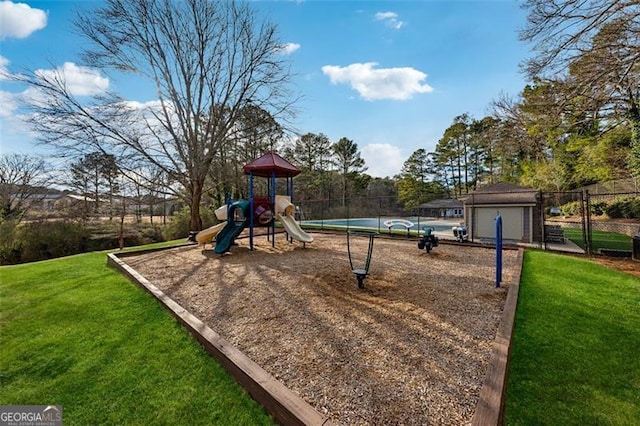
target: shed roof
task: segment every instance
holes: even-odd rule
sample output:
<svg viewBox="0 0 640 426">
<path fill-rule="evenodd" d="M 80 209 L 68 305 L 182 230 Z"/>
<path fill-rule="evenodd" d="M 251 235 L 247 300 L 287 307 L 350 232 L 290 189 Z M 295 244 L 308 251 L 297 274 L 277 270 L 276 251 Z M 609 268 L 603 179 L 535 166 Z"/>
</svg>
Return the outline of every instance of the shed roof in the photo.
<svg viewBox="0 0 640 426">
<path fill-rule="evenodd" d="M 251 173 L 255 176 L 264 177 L 271 177 L 275 175 L 275 177 L 292 177 L 297 175 L 300 173 L 300 169 L 283 158 L 275 152 L 269 152 L 258 158 L 243 166 L 243 170 L 246 175 Z"/>
<path fill-rule="evenodd" d="M 475 191 L 466 195 L 463 201 L 466 204 L 483 205 L 508 204 L 518 205 L 527 204 L 534 204 L 538 203 L 537 194 L 537 190 L 506 182 L 500 182 Z"/>
<path fill-rule="evenodd" d="M 435 199 L 437 200 L 432 200 L 426 203 L 419 205 L 419 208 L 424 209 L 432 209 L 455 208 L 460 208 L 464 205 L 462 202 L 456 199 Z"/>
</svg>

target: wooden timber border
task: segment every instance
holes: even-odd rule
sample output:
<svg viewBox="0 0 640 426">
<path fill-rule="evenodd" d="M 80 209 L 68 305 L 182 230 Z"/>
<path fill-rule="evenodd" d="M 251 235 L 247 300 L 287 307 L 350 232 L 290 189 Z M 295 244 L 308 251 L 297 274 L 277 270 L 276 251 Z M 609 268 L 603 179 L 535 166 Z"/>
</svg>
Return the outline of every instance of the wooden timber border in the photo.
<svg viewBox="0 0 640 426">
<path fill-rule="evenodd" d="M 524 253 L 524 249 L 519 249 L 517 261 L 518 266 L 512 280 L 509 285 L 502 316 L 493 344 L 493 348 L 483 386 L 481 390 L 478 403 L 471 424 L 473 426 L 504 425 L 504 408 L 512 339 L 517 305 Z"/>
<path fill-rule="evenodd" d="M 163 248 L 108 254 L 107 263 L 125 275 L 133 282 L 156 298 L 235 379 L 258 402 L 282 425 L 312 425 L 331 426 L 332 422 L 320 413 L 268 373 L 261 367 L 207 326 L 124 262 L 121 258 L 170 249 L 178 250 L 194 246 L 190 244 L 179 248 Z M 517 262 L 517 269 L 509 285 L 502 316 L 494 341 L 485 379 L 471 424 L 473 426 L 504 425 L 504 407 L 511 347 L 523 260 L 524 250 L 520 247 Z"/>
<path fill-rule="evenodd" d="M 138 255 L 143 253 L 139 251 L 107 255 L 107 263 L 124 274 L 137 285 L 152 295 L 190 332 L 209 354 L 213 356 L 257 402 L 261 404 L 275 419 L 280 425 L 315 425 L 330 426 L 331 422 L 309 404 L 278 381 L 257 364 L 173 300 L 123 261 L 120 257 Z M 155 250 L 144 251 L 150 252 Z"/>
</svg>

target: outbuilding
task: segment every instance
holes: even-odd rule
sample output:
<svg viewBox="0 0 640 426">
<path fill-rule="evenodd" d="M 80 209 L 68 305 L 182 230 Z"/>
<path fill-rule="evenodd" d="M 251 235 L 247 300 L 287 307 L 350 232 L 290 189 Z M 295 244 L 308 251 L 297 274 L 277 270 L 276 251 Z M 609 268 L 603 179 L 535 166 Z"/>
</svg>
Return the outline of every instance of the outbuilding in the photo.
<svg viewBox="0 0 640 426">
<path fill-rule="evenodd" d="M 542 241 L 542 213 L 540 191 L 505 182 L 490 185 L 466 195 L 463 199 L 465 221 L 468 227 L 471 239 L 476 241 L 491 240 L 495 239 L 495 219 L 498 214 L 502 216 L 503 232 L 503 240 L 516 243 L 534 243 Z"/>
<path fill-rule="evenodd" d="M 463 217 L 463 203 L 456 199 L 436 199 L 419 205 L 421 215 L 440 218 L 459 218 Z"/>
</svg>

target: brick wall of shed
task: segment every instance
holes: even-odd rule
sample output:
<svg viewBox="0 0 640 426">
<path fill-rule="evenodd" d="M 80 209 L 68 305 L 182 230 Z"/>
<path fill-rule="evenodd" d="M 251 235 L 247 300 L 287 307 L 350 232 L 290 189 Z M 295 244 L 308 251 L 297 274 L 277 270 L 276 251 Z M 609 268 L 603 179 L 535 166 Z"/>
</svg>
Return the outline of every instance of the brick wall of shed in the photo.
<svg viewBox="0 0 640 426">
<path fill-rule="evenodd" d="M 535 243 L 539 243 L 543 241 L 544 229 L 544 225 L 542 213 L 542 207 L 538 202 L 532 209 L 532 225 L 533 229 L 532 242 Z"/>
</svg>

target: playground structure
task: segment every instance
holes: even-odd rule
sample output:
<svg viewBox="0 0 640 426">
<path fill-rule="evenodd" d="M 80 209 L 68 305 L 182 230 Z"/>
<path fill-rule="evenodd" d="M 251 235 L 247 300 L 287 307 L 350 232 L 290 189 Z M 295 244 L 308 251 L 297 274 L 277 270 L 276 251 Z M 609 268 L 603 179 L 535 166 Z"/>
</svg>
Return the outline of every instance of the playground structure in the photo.
<svg viewBox="0 0 640 426">
<path fill-rule="evenodd" d="M 313 241 L 313 237 L 302 229 L 299 224 L 295 219 L 295 205 L 291 204 L 291 196 L 284 196 L 276 195 L 276 217 L 280 222 L 288 235 L 288 239 L 293 239 L 302 242 L 303 244 Z"/>
<path fill-rule="evenodd" d="M 425 249 L 428 253 L 435 247 L 439 246 L 439 241 L 438 237 L 433 234 L 434 229 L 426 227 L 421 231 L 422 233 L 419 239 L 418 243 L 418 247 L 420 250 Z"/>
<path fill-rule="evenodd" d="M 312 237 L 301 229 L 295 220 L 293 214 L 295 207 L 291 202 L 293 195 L 293 178 L 300 173 L 300 169 L 283 158 L 274 152 L 269 152 L 247 164 L 243 168 L 244 173 L 249 175 L 249 195 L 250 209 L 254 214 L 249 216 L 250 244 L 250 249 L 253 250 L 253 231 L 255 224 L 255 213 L 262 208 L 270 210 L 273 217 L 273 210 L 276 205 L 276 178 L 286 178 L 286 193 L 288 204 L 283 206 L 287 211 L 284 216 L 279 215 L 280 218 L 284 218 L 287 223 L 287 227 L 285 227 L 290 238 L 299 240 L 304 243 L 313 241 Z M 254 177 L 260 177 L 267 178 L 267 195 L 262 204 L 258 205 L 256 203 L 257 198 L 254 197 Z M 272 220 L 268 225 L 268 237 L 272 242 L 272 247 L 275 247 L 275 222 Z M 258 224 L 262 222 L 258 215 Z M 287 209 L 290 203 L 292 209 Z"/>
<path fill-rule="evenodd" d="M 244 173 L 249 176 L 249 195 L 248 200 L 242 200 L 230 201 L 216 210 L 216 217 L 222 222 L 199 232 L 194 239 L 201 244 L 211 243 L 215 240 L 214 253 L 221 254 L 227 253 L 237 237 L 248 227 L 250 248 L 254 250 L 254 227 L 267 227 L 267 237 L 275 247 L 275 218 L 274 211 L 277 211 L 277 217 L 286 231 L 288 240 L 296 240 L 305 244 L 313 241 L 313 237 L 304 231 L 295 219 L 295 207 L 292 203 L 293 187 L 293 177 L 300 173 L 299 169 L 274 152 L 270 152 L 243 166 Z M 254 177 L 262 177 L 267 178 L 267 196 L 254 196 Z M 275 195 L 276 189 L 276 178 L 286 178 L 286 196 Z"/>
<path fill-rule="evenodd" d="M 201 231 L 196 234 L 196 242 L 202 245 L 209 243 L 212 243 L 217 234 L 223 229 L 227 222 L 221 222 L 213 226 L 205 229 Z M 225 207 L 226 210 L 226 206 Z"/>
<path fill-rule="evenodd" d="M 501 214 L 498 211 L 495 221 L 495 226 L 496 260 L 496 275 L 495 284 L 496 288 L 499 288 L 502 281 L 502 262 L 503 240 L 503 223 Z"/>
<path fill-rule="evenodd" d="M 359 288 L 364 288 L 364 280 L 369 274 L 370 266 L 373 250 L 374 240 L 378 232 L 371 231 L 353 230 L 349 230 L 347 233 L 347 248 L 349 259 L 351 269 L 357 280 Z M 368 247 L 366 257 L 363 262 L 363 265 L 359 267 L 358 266 L 354 267 L 354 256 L 352 256 L 352 249 L 351 240 L 352 236 L 362 236 L 368 238 Z"/>
<path fill-rule="evenodd" d="M 468 241 L 468 232 L 467 227 L 462 224 L 460 226 L 456 226 L 451 229 L 456 240 L 456 241 L 460 242 L 464 242 Z"/>
<path fill-rule="evenodd" d="M 227 220 L 225 225 L 216 236 L 215 240 L 216 242 L 214 252 L 218 254 L 223 254 L 228 251 L 235 240 L 248 225 L 250 216 L 251 216 L 250 202 L 246 200 L 241 200 L 231 203 L 228 207 L 227 216 Z"/>
<path fill-rule="evenodd" d="M 227 216 L 227 212 L 230 207 L 226 204 L 221 206 L 215 210 L 215 214 L 216 218 L 221 222 L 216 224 L 197 233 L 195 239 L 200 245 L 211 244 L 214 240 L 219 232 L 226 226 Z"/>
</svg>

